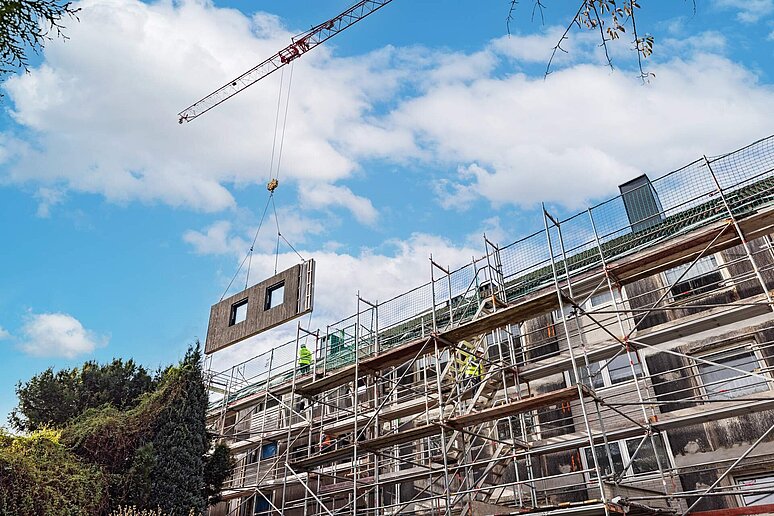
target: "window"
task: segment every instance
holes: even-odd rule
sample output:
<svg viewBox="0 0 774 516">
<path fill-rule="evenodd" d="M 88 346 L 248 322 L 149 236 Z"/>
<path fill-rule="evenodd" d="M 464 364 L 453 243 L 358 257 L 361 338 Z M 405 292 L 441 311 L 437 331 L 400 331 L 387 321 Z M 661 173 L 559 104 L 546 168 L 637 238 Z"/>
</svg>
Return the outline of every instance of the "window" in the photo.
<svg viewBox="0 0 774 516">
<path fill-rule="evenodd" d="M 604 378 L 602 374 L 600 374 L 600 369 L 602 362 L 590 362 L 587 368 L 581 361 L 577 363 L 581 376 L 581 383 L 594 388 L 599 388 L 604 387 Z M 574 371 L 570 370 L 569 372 L 573 381 L 570 383 L 574 385 Z"/>
<path fill-rule="evenodd" d="M 613 299 L 613 295 L 611 295 L 610 289 L 606 287 L 602 287 L 593 295 L 589 299 L 587 305 L 590 307 L 597 307 L 608 304 L 612 303 Z M 617 290 L 614 291 L 615 296 L 615 300 L 620 303 L 622 301 L 620 292 Z"/>
<path fill-rule="evenodd" d="M 745 491 L 774 491 L 774 473 L 763 473 L 765 474 L 752 475 L 740 477 L 736 477 L 736 483 Z M 767 493 L 750 493 L 741 495 L 744 506 L 750 506 L 774 504 L 774 493 L 769 492 Z"/>
<path fill-rule="evenodd" d="M 714 254 L 700 258 L 691 268 L 690 263 L 684 264 L 666 271 L 664 274 L 668 285 L 672 285 L 684 272 L 685 274 L 678 283 L 671 287 L 671 294 L 675 300 L 681 299 L 692 295 L 696 295 L 711 291 L 719 287 L 723 279 Z"/>
<path fill-rule="evenodd" d="M 276 307 L 283 303 L 284 299 L 284 281 L 266 289 L 266 298 L 265 303 L 264 310 L 268 310 Z"/>
<path fill-rule="evenodd" d="M 246 320 L 248 305 L 248 299 L 244 299 L 232 305 L 230 315 L 229 326 L 232 326 Z"/>
<path fill-rule="evenodd" d="M 638 437 L 626 440 L 609 442 L 610 457 L 605 452 L 605 445 L 595 445 L 595 451 L 598 463 L 604 477 L 611 476 L 610 465 L 611 460 L 615 471 L 615 475 L 621 475 L 625 465 L 627 467 L 622 476 L 633 476 L 646 475 L 657 472 L 659 460 L 663 469 L 669 468 L 669 459 L 663 441 L 659 435 L 654 435 L 652 440 L 656 442 L 655 451 L 650 437 Z M 587 469 L 593 469 L 589 473 L 590 478 L 596 478 L 596 471 L 593 470 L 594 464 L 590 448 L 583 449 Z M 658 454 L 658 461 L 655 455 Z"/>
<path fill-rule="evenodd" d="M 489 360 L 495 361 L 502 360 L 509 363 L 511 362 L 510 345 L 509 347 L 508 332 L 510 331 L 512 336 L 512 340 L 514 347 L 518 347 L 518 326 L 514 325 L 507 330 L 499 329 L 493 333 L 489 332 L 486 336 L 487 353 Z M 515 328 L 515 334 L 513 332 Z"/>
<path fill-rule="evenodd" d="M 610 385 L 622 383 L 633 379 L 630 357 L 632 359 L 634 372 L 637 377 L 642 377 L 642 369 L 638 359 L 637 353 L 633 352 L 629 353 L 623 352 L 608 361 L 607 371 Z"/>
<path fill-rule="evenodd" d="M 300 445 L 292 448 L 290 453 L 290 457 L 291 461 L 297 461 L 303 459 L 307 457 L 310 450 L 309 446 L 305 445 Z"/>
<path fill-rule="evenodd" d="M 719 366 L 702 363 L 697 364 L 700 379 L 704 388 L 707 399 L 712 400 L 719 400 L 739 397 L 769 390 L 767 383 L 764 379 L 743 374 L 739 371 L 753 372 L 760 366 L 754 352 L 745 347 L 733 349 L 701 357 L 721 365 Z M 736 369 L 729 369 L 730 366 Z"/>
<path fill-rule="evenodd" d="M 523 439 L 524 435 L 522 431 L 522 420 L 524 424 L 524 432 L 527 436 L 536 435 L 537 430 L 536 425 L 536 416 L 531 411 L 518 416 L 508 416 L 497 421 L 497 429 L 499 440 L 508 440 L 512 438 L 519 440 Z"/>
<path fill-rule="evenodd" d="M 581 372 L 581 382 L 586 385 L 596 389 L 608 387 L 630 381 L 635 377 L 632 374 L 632 368 L 629 362 L 629 354 L 625 351 L 623 351 L 611 359 L 595 362 L 590 362 L 588 370 L 582 360 L 579 360 L 578 365 Z M 631 352 L 635 372 L 637 377 L 641 378 L 643 374 L 641 365 L 636 352 Z M 569 377 L 569 384 L 573 385 L 575 382 L 573 370 L 568 371 Z M 589 379 L 589 369 L 591 374 Z"/>
<path fill-rule="evenodd" d="M 553 322 L 560 322 L 564 319 L 570 320 L 576 314 L 575 310 L 573 306 L 569 304 L 564 304 L 562 308 L 554 310 L 553 315 Z"/>
<path fill-rule="evenodd" d="M 254 449 L 256 450 L 252 450 L 247 453 L 245 463 L 249 465 L 249 464 L 253 464 L 259 461 L 259 449 Z"/>
<path fill-rule="evenodd" d="M 277 455 L 277 442 L 266 442 L 261 447 L 261 460 L 269 459 Z"/>
<path fill-rule="evenodd" d="M 625 440 L 626 451 L 629 458 L 634 457 L 626 474 L 641 475 L 658 471 L 658 462 L 661 462 L 662 468 L 667 469 L 669 465 L 667 454 L 660 436 L 654 434 L 653 439 L 656 445 L 654 450 L 653 443 L 649 437 L 642 441 L 642 438 L 636 438 Z M 635 454 L 639 445 L 640 447 L 639 451 Z"/>
<path fill-rule="evenodd" d="M 255 496 L 254 513 L 256 515 L 267 515 L 271 513 L 270 511 L 272 510 L 268 495 L 260 492 L 257 492 Z"/>
<path fill-rule="evenodd" d="M 620 448 L 617 442 L 608 443 L 608 448 L 610 452 L 610 457 L 606 454 L 604 445 L 598 445 L 594 448 L 599 466 L 604 477 L 614 474 L 610 469 L 611 460 L 616 473 L 623 471 L 623 460 Z M 585 448 L 584 451 L 587 467 L 592 470 L 588 473 L 592 478 L 596 478 L 596 472 L 593 468 L 594 462 L 590 448 Z"/>
</svg>

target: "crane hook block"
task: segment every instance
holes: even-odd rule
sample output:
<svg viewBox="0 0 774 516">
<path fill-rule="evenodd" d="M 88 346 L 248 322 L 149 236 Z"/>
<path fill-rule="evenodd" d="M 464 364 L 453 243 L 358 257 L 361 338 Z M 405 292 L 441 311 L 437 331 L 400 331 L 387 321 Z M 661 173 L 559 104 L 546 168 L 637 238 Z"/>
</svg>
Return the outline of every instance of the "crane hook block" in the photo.
<svg viewBox="0 0 774 516">
<path fill-rule="evenodd" d="M 267 190 L 273 193 L 276 188 L 278 187 L 279 183 L 277 179 L 276 178 L 272 178 L 267 184 Z"/>
</svg>

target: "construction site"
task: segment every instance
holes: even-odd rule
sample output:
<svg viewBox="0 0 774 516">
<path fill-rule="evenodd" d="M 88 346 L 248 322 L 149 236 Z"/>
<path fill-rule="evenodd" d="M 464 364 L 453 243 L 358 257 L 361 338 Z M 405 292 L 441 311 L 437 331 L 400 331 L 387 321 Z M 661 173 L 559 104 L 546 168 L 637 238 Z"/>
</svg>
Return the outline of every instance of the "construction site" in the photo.
<svg viewBox="0 0 774 516">
<path fill-rule="evenodd" d="M 765 514 L 774 512 L 774 375 L 774 318 L 771 292 L 774 287 L 774 136 L 725 155 L 701 158 L 660 178 L 638 177 L 620 186 L 620 195 L 561 221 L 544 208 L 542 229 L 506 245 L 483 239 L 483 256 L 453 271 L 429 258 L 426 283 L 386 301 L 376 302 L 359 293 L 357 313 L 316 330 L 297 324 L 297 338 L 228 369 L 208 372 L 211 429 L 232 448 L 238 466 L 209 515 L 458 514 Z M 307 261 L 213 306 L 207 343 L 208 353 L 313 309 L 314 261 Z"/>
<path fill-rule="evenodd" d="M 19 188 L 6 202 L 9 257 L 0 331 L 8 371 L 18 378 L 10 432 L 0 425 L 0 515 L 412 516 L 561 515 L 584 516 L 774 516 L 774 134 L 770 130 L 774 92 L 764 44 L 774 41 L 774 2 L 711 2 L 704 19 L 654 2 L 639 26 L 637 0 L 550 3 L 569 23 L 544 22 L 542 1 L 529 3 L 539 29 L 523 31 L 515 0 L 500 5 L 505 29 L 472 28 L 485 10 L 478 4 L 405 2 L 389 23 L 325 53 L 297 72 L 301 101 L 291 101 L 294 61 L 394 1 L 359 0 L 332 19 L 307 21 L 324 3 L 119 1 L 68 2 L 30 18 L 26 10 L 40 2 L 3 2 L 7 73 L 26 71 L 3 87 L 11 99 L 0 141 L 3 186 Z M 174 137 L 167 128 L 187 124 L 277 71 L 277 91 L 230 106 L 207 127 Z M 209 314 L 204 351 L 197 336 L 179 363 L 153 370 L 136 363 L 172 357 L 184 336 L 201 334 L 212 288 L 225 286 L 222 265 L 240 265 Z M 66 39 L 59 21 L 82 11 L 91 21 L 71 56 L 58 47 L 27 62 L 23 49 L 40 53 L 46 40 Z M 212 92 L 210 83 L 257 52 L 288 45 Z M 165 122 L 159 113 L 201 84 L 211 92 Z M 649 27 L 665 42 L 650 69 L 642 61 L 655 51 Z M 615 88 L 606 83 L 621 55 L 628 55 Z M 274 203 L 280 181 L 291 184 L 287 205 Z M 487 228 L 468 263 L 470 232 Z M 265 183 L 269 194 L 262 212 L 251 204 Z M 258 241 L 260 230 L 275 225 L 277 240 Z M 453 265 L 425 251 L 442 245 Z M 359 279 L 380 291 L 347 291 Z M 33 359 L 59 360 L 38 374 Z M 32 35 L 12 37 L 26 18 Z M 648 90 L 654 69 L 665 80 Z"/>
<path fill-rule="evenodd" d="M 670 514 L 774 514 L 774 374 L 774 247 L 774 135 L 727 154 L 701 158 L 661 177 L 638 176 L 619 186 L 619 195 L 568 218 L 542 206 L 542 224 L 534 233 L 509 243 L 482 238 L 482 255 L 456 270 L 429 257 L 426 283 L 383 302 L 358 291 L 356 314 L 321 328 L 308 328 L 296 321 L 295 339 L 221 371 L 212 366 L 214 353 L 314 311 L 315 263 L 312 258 L 274 275 L 221 300 L 211 308 L 205 352 L 208 356 L 209 429 L 230 448 L 237 464 L 210 516 L 286 515 L 297 516 L 337 515 Z M 387 0 L 362 0 L 339 15 L 295 37 L 290 45 L 178 114 L 180 124 L 191 121 L 391 2 Z M 268 183 L 269 203 L 278 185 L 278 168 Z M 646 41 L 636 40 L 638 56 L 647 56 Z M 278 137 L 281 104 L 278 99 L 274 143 Z"/>
</svg>

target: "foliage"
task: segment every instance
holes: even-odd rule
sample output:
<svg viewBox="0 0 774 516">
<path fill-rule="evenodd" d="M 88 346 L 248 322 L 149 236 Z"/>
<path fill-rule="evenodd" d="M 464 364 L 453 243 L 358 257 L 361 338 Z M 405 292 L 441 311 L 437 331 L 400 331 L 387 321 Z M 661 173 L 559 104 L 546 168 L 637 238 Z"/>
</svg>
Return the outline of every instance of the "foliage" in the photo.
<svg viewBox="0 0 774 516">
<path fill-rule="evenodd" d="M 71 449 L 80 456 L 101 466 L 111 473 L 122 473 L 132 459 L 136 450 L 148 442 L 153 436 L 154 426 L 160 411 L 167 405 L 173 405 L 178 401 L 176 395 L 180 387 L 175 381 L 164 381 L 157 390 L 141 397 L 138 405 L 128 410 L 122 411 L 108 405 L 86 411 L 63 430 L 62 440 Z"/>
<path fill-rule="evenodd" d="M 165 459 L 158 461 L 153 471 L 152 497 L 156 505 L 169 512 L 180 513 L 193 509 L 202 512 L 206 506 L 204 478 L 204 457 L 209 447 L 209 440 L 206 432 L 205 421 L 208 398 L 202 378 L 201 362 L 202 358 L 201 352 L 198 346 L 194 349 L 189 349 L 181 363 L 179 368 L 170 372 L 167 381 L 174 381 L 179 387 L 175 403 L 166 404 L 157 415 L 157 426 L 153 440 L 157 455 Z"/>
<path fill-rule="evenodd" d="M 211 438 L 205 427 L 207 395 L 202 378 L 200 349 L 198 345 L 189 349 L 179 366 L 166 368 L 155 381 L 142 369 L 129 362 L 116 361 L 103 367 L 88 361 L 83 368 L 55 373 L 50 369 L 19 388 L 28 403 L 19 405 L 29 425 L 40 425 L 43 417 L 56 419 L 59 430 L 41 429 L 22 441 L 36 443 L 42 439 L 58 453 L 58 468 L 24 463 L 17 455 L 5 460 L 4 450 L 12 448 L 16 438 L 0 433 L 0 504 L 0 516 L 79 514 L 160 515 L 202 513 L 208 499 L 216 495 L 234 466 L 228 446 L 218 445 L 209 453 Z M 41 501 L 33 495 L 53 485 L 57 489 Z M 7 492 L 3 467 L 10 470 L 14 484 Z M 40 473 L 46 470 L 56 472 L 57 483 Z M 146 384 L 155 388 L 137 396 L 133 394 L 147 389 Z M 6 492 L 13 493 L 12 503 L 4 498 Z M 62 402 L 70 404 L 63 408 L 51 405 Z M 97 494 L 84 499 L 82 494 L 92 492 Z M 103 387 L 108 391 L 100 396 L 99 389 Z"/>
<path fill-rule="evenodd" d="M 0 516 L 23 516 L 27 515 L 46 516 L 73 516 L 98 514 L 103 510 L 106 502 L 106 478 L 98 467 L 80 460 L 60 443 L 60 434 L 56 431 L 43 429 L 26 436 L 12 436 L 0 431 Z"/>
<path fill-rule="evenodd" d="M 632 35 L 632 49 L 636 51 L 637 61 L 641 78 L 645 80 L 654 74 L 647 72 L 643 69 L 643 60 L 653 53 L 654 37 L 649 34 L 642 34 L 637 25 L 637 12 L 641 7 L 637 0 L 576 0 L 577 10 L 573 18 L 567 24 L 564 32 L 554 47 L 546 68 L 546 76 L 550 73 L 553 60 L 558 51 L 567 52 L 562 46 L 572 28 L 576 27 L 598 32 L 601 46 L 603 47 L 608 65 L 613 67 L 608 48 L 609 43 L 622 37 L 630 31 Z M 532 14 L 539 13 L 543 23 L 547 0 L 533 0 Z M 508 30 L 510 34 L 510 24 L 514 19 L 514 13 L 519 2 L 518 0 L 510 0 L 510 6 L 507 18 Z M 697 8 L 694 1 L 694 13 Z"/>
<path fill-rule="evenodd" d="M 125 489 L 122 497 L 125 502 L 133 504 L 133 507 L 147 507 L 152 506 L 151 492 L 153 479 L 153 472 L 157 464 L 157 457 L 152 443 L 148 443 L 136 449 L 132 458 L 131 464 L 123 480 L 123 485 Z"/>
<path fill-rule="evenodd" d="M 86 362 L 81 368 L 66 369 L 55 372 L 50 368 L 36 375 L 26 383 L 17 383 L 16 391 L 19 402 L 10 417 L 10 421 L 15 428 L 22 431 L 33 431 L 47 426 L 60 428 L 89 409 L 107 404 L 118 409 L 124 409 L 135 406 L 140 395 L 153 390 L 157 384 L 146 369 L 129 360 L 114 359 L 110 364 L 100 365 L 93 361 Z"/>
<path fill-rule="evenodd" d="M 53 39 L 52 35 L 66 39 L 63 30 L 62 20 L 66 17 L 77 17 L 78 9 L 74 8 L 71 2 L 58 0 L 0 0 L 0 73 L 8 73 L 20 68 L 27 70 L 28 62 L 27 52 L 30 48 L 35 52 L 41 51 L 44 47 L 46 41 Z"/>
<path fill-rule="evenodd" d="M 224 482 L 230 477 L 235 466 L 235 461 L 228 446 L 223 443 L 219 443 L 214 448 L 205 465 L 204 472 L 205 495 L 211 506 L 220 501 L 220 492 Z"/>
</svg>

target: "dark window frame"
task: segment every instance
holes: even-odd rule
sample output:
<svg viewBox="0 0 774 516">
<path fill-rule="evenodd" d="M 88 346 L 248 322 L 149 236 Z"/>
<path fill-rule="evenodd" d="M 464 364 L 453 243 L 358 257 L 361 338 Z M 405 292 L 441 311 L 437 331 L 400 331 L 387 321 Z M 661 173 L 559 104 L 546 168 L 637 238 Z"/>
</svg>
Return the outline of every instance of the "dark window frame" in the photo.
<svg viewBox="0 0 774 516">
<path fill-rule="evenodd" d="M 264 311 L 267 311 L 273 308 L 276 308 L 284 303 L 284 295 L 285 281 L 283 280 L 266 289 L 265 299 L 264 306 Z M 273 305 L 272 300 L 274 299 L 273 294 L 282 289 L 282 299 L 277 303 Z"/>
<path fill-rule="evenodd" d="M 229 326 L 233 326 L 240 323 L 245 321 L 247 318 L 247 314 L 249 307 L 249 298 L 245 298 L 241 300 L 232 304 L 230 309 L 229 322 Z M 237 319 L 240 310 L 244 306 L 244 318 Z"/>
</svg>

